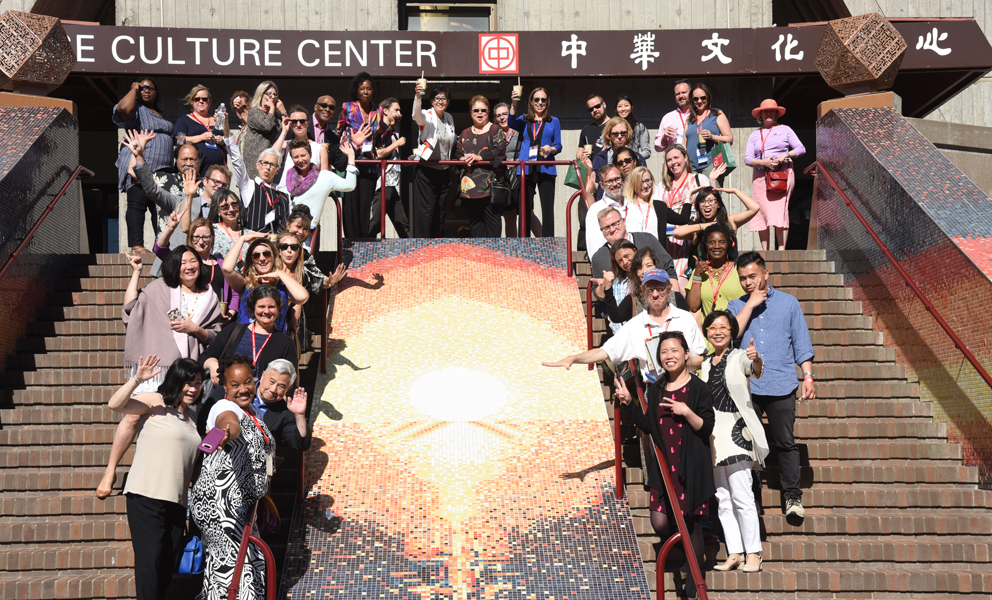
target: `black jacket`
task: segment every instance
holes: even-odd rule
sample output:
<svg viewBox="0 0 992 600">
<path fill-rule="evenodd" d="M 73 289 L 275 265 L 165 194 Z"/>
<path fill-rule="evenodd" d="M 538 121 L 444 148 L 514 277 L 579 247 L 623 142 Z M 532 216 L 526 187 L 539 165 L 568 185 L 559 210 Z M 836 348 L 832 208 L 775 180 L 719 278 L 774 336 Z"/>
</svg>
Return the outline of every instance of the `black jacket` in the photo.
<svg viewBox="0 0 992 600">
<path fill-rule="evenodd" d="M 264 405 L 265 412 L 262 418 L 275 438 L 278 446 L 304 451 L 309 448 L 311 440 L 311 430 L 308 424 L 306 437 L 301 436 L 296 425 L 295 415 L 289 410 L 285 401 L 281 401 Z"/>
<path fill-rule="evenodd" d="M 656 267 L 666 271 L 671 278 L 677 278 L 673 260 L 654 234 L 646 232 L 634 232 L 632 235 L 634 243 L 638 249 L 648 246 L 660 257 L 660 263 Z M 591 259 L 592 269 L 592 278 L 601 279 L 604 271 L 612 269 L 609 244 L 605 244 L 593 254 Z"/>
<path fill-rule="evenodd" d="M 689 426 L 682 427 L 681 459 L 678 468 L 678 475 L 685 481 L 686 509 L 691 511 L 714 495 L 716 491 L 714 482 L 710 438 L 715 422 L 712 395 L 707 384 L 695 376 L 690 376 L 687 403 L 690 409 L 704 421 L 702 426 L 697 432 Z M 635 400 L 625 406 L 628 416 L 640 429 L 651 435 L 655 447 L 664 447 L 660 431 L 657 410 L 665 384 L 664 379 L 660 379 L 647 390 L 648 416 L 642 412 L 639 401 Z M 651 451 L 648 455 L 648 486 L 665 492 L 655 454 Z"/>
</svg>

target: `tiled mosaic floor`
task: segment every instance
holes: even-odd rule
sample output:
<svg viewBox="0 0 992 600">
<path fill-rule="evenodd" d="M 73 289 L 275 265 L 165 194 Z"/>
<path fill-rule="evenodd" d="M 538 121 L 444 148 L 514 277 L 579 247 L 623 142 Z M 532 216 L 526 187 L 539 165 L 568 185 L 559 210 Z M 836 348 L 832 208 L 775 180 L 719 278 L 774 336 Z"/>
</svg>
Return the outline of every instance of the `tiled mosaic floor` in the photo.
<svg viewBox="0 0 992 600">
<path fill-rule="evenodd" d="M 542 368 L 539 361 L 584 350 L 585 328 L 574 280 L 565 277 L 563 239 L 466 241 L 392 240 L 354 244 L 348 285 L 335 298 L 328 373 L 317 382 L 323 396 L 314 405 L 314 442 L 308 457 L 309 498 L 295 513 L 281 591 L 288 598 L 502 599 L 645 598 L 650 597 L 627 505 L 614 499 L 613 442 L 596 373 L 582 368 L 567 371 Z"/>
</svg>

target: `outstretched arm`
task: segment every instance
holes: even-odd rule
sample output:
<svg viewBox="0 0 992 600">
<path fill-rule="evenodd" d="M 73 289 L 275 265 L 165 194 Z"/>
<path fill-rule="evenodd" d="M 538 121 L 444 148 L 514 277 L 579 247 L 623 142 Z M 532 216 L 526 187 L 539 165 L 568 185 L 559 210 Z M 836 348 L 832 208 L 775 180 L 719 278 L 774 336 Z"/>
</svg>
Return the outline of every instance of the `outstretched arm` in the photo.
<svg viewBox="0 0 992 600">
<path fill-rule="evenodd" d="M 566 357 L 560 360 L 551 362 L 547 361 L 542 363 L 543 366 L 550 367 L 564 367 L 568 370 L 574 364 L 596 364 L 608 358 L 606 351 L 601 348 L 596 348 L 578 354 Z"/>
</svg>

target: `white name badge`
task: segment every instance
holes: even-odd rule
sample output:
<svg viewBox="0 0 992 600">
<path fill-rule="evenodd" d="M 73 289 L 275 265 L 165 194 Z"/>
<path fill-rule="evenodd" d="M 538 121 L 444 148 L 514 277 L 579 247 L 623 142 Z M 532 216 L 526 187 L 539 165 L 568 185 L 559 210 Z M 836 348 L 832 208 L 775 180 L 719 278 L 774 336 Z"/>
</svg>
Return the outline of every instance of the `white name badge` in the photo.
<svg viewBox="0 0 992 600">
<path fill-rule="evenodd" d="M 531 147 L 529 150 L 529 158 L 537 158 L 539 149 L 536 147 Z"/>
<path fill-rule="evenodd" d="M 275 211 L 270 211 L 272 212 L 267 213 L 265 219 L 265 225 L 269 225 L 275 221 L 276 215 Z"/>
<path fill-rule="evenodd" d="M 362 148 L 362 152 L 365 153 L 371 152 L 373 148 L 373 144 L 371 141 L 367 141 L 363 143 Z"/>
</svg>

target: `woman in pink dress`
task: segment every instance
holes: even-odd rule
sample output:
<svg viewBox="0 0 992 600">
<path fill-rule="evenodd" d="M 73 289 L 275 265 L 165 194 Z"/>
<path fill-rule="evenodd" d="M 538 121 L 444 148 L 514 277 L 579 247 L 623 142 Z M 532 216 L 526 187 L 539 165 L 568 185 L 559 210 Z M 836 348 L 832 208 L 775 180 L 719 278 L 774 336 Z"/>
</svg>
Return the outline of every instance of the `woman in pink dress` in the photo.
<svg viewBox="0 0 992 600">
<path fill-rule="evenodd" d="M 777 249 L 785 250 L 788 235 L 789 223 L 788 203 L 796 183 L 792 159 L 805 154 L 805 148 L 791 128 L 778 123 L 778 119 L 785 114 L 786 109 L 777 105 L 775 99 L 767 99 L 762 101 L 759 107 L 752 110 L 752 114 L 761 124 L 761 128 L 752 133 L 748 140 L 745 157 L 745 164 L 753 168 L 751 197 L 761 208 L 750 224 L 750 229 L 757 232 L 763 250 L 769 250 L 769 228 L 774 227 L 776 231 Z M 784 173 L 787 177 L 787 185 L 785 190 L 768 190 L 766 173 Z"/>
</svg>

